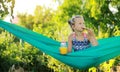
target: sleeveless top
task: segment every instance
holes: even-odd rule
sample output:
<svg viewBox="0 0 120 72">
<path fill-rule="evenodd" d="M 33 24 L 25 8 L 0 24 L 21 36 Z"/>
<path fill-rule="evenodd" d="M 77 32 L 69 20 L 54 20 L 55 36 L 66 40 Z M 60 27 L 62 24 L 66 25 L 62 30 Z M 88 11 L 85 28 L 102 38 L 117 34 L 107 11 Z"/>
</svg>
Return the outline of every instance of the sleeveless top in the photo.
<svg viewBox="0 0 120 72">
<path fill-rule="evenodd" d="M 85 49 L 90 47 L 91 45 L 90 46 L 90 41 L 88 40 L 86 36 L 84 36 L 84 40 L 82 41 L 77 40 L 75 34 L 75 32 L 73 35 L 72 44 L 74 51 L 77 51 Z"/>
</svg>

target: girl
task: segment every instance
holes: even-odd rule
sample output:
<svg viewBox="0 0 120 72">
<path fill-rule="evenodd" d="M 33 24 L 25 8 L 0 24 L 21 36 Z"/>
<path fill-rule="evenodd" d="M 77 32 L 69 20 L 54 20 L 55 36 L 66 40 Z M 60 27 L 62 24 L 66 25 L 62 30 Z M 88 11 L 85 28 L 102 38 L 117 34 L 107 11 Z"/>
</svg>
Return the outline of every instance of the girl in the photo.
<svg viewBox="0 0 120 72">
<path fill-rule="evenodd" d="M 73 33 L 69 35 L 68 40 L 68 52 L 71 52 L 72 50 L 72 46 L 75 52 L 76 51 L 77 51 L 85 49 L 91 46 L 92 43 L 93 46 L 97 46 L 98 44 L 98 43 L 95 37 L 94 33 L 91 29 L 87 29 L 85 26 L 83 17 L 78 15 L 76 16 L 75 16 L 70 20 L 68 22 L 71 27 L 73 31 Z M 84 30 L 87 30 L 87 33 L 83 33 Z"/>
</svg>

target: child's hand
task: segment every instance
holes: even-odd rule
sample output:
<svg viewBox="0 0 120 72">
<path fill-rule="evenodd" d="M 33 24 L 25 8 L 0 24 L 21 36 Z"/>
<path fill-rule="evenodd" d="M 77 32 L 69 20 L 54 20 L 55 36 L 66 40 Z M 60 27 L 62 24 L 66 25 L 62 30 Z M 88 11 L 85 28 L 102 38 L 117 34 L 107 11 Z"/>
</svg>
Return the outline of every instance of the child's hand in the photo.
<svg viewBox="0 0 120 72">
<path fill-rule="evenodd" d="M 98 44 L 98 43 L 95 37 L 94 31 L 92 29 L 88 29 L 88 31 L 89 39 L 91 43 L 93 46 L 97 46 Z"/>
<path fill-rule="evenodd" d="M 92 29 L 87 29 L 88 31 L 88 35 L 94 36 L 94 33 Z"/>
</svg>

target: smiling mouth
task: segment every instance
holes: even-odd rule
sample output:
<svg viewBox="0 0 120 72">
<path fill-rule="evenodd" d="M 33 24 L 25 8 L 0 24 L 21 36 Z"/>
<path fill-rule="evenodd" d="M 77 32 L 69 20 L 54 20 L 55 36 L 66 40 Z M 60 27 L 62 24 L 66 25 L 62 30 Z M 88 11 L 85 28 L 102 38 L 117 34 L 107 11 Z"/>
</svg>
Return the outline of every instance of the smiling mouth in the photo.
<svg viewBox="0 0 120 72">
<path fill-rule="evenodd" d="M 85 30 L 87 28 L 82 28 L 82 30 Z"/>
</svg>

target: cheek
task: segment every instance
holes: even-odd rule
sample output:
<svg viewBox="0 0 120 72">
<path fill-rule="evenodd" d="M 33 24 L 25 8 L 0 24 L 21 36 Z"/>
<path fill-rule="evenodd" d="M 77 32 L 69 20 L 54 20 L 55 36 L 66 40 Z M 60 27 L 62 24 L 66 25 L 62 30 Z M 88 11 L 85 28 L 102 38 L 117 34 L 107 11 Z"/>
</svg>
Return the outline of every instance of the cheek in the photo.
<svg viewBox="0 0 120 72">
<path fill-rule="evenodd" d="M 79 26 L 75 26 L 81 28 L 84 26 L 81 25 L 77 25 Z"/>
<path fill-rule="evenodd" d="M 83 26 L 85 27 L 84 23 Z"/>
<path fill-rule="evenodd" d="M 83 25 L 81 25 L 82 28 L 86 28 L 85 27 L 84 23 Z"/>
</svg>

